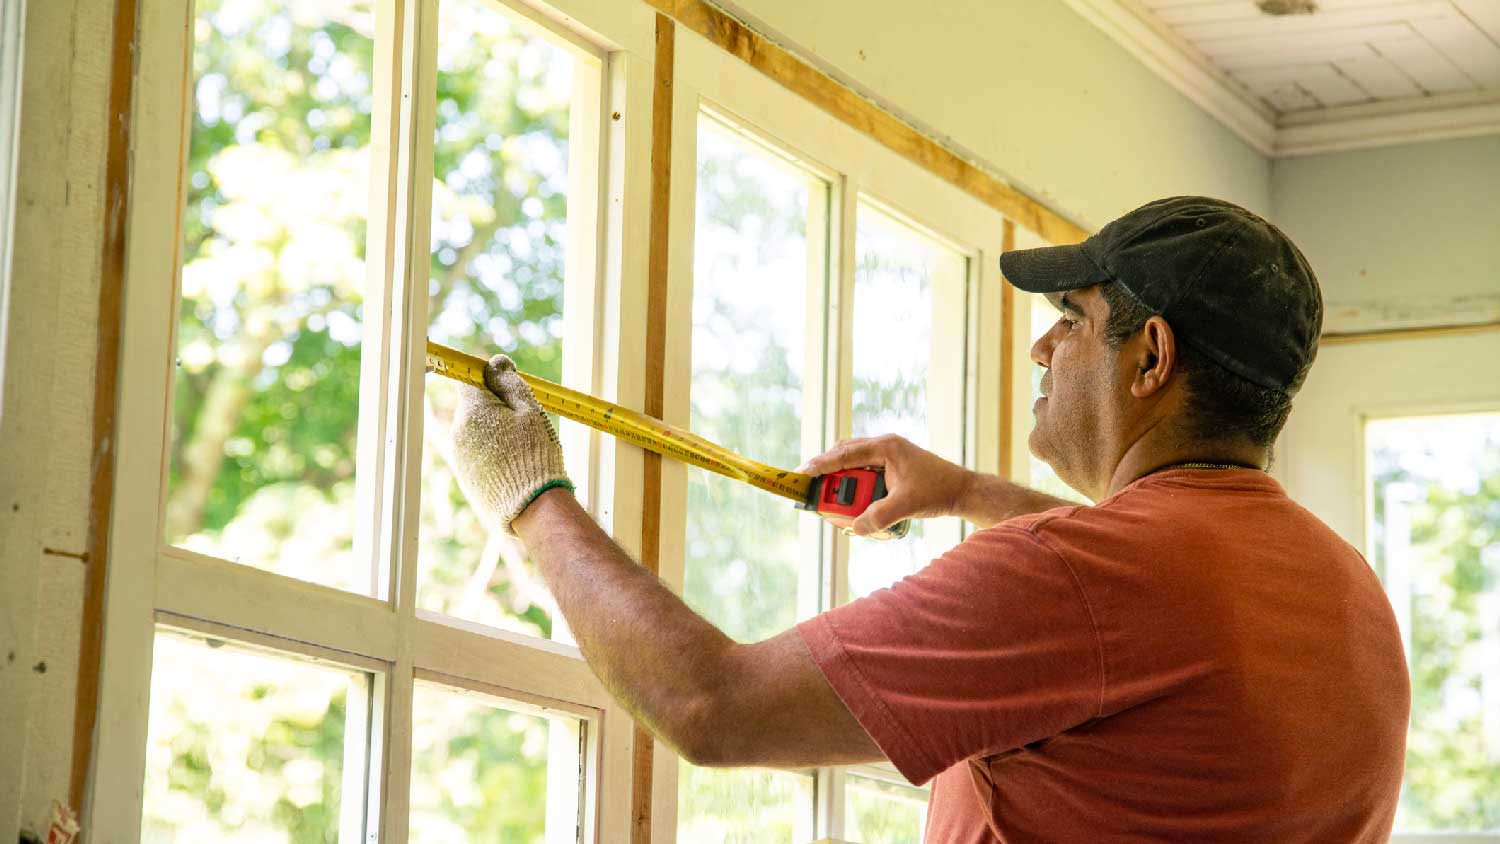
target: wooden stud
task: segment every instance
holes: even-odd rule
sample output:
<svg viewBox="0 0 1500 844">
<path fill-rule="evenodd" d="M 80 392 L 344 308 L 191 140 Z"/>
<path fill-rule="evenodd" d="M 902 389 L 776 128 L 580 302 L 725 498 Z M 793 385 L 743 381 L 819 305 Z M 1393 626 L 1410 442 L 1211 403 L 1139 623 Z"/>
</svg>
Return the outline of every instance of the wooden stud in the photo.
<svg viewBox="0 0 1500 844">
<path fill-rule="evenodd" d="M 652 118 L 650 220 L 648 249 L 645 360 L 644 412 L 657 418 L 664 416 L 669 248 L 670 180 L 675 24 L 669 16 L 656 15 Z M 637 723 L 633 732 L 631 844 L 651 844 L 654 736 Z M 642 500 L 641 564 L 653 573 L 660 572 L 662 469 L 660 454 L 644 454 Z"/>
<path fill-rule="evenodd" d="M 76 809 L 84 803 L 93 748 L 98 709 L 109 530 L 113 499 L 115 418 L 121 345 L 122 303 L 126 258 L 126 211 L 129 199 L 129 152 L 134 71 L 132 62 L 136 30 L 137 0 L 117 0 L 113 25 L 104 183 L 104 232 L 102 246 L 92 429 L 90 513 L 85 553 L 87 558 L 81 626 L 72 753 L 68 801 Z"/>
<path fill-rule="evenodd" d="M 1008 479 L 1012 478 L 1013 462 L 1013 416 L 1012 412 L 1015 387 L 1015 344 L 1010 337 L 1002 335 L 1001 350 L 999 460 L 998 476 Z M 1000 286 L 1002 326 L 1007 333 L 1017 322 L 1012 318 L 1016 305 L 1015 288 L 1002 278 Z M 1002 252 L 1007 252 L 1015 249 L 1015 223 L 1007 218 L 1002 225 Z"/>
<path fill-rule="evenodd" d="M 1053 244 L 1076 243 L 1086 238 L 1089 232 L 995 176 L 970 163 L 859 94 L 754 31 L 715 6 L 701 0 L 645 0 L 654 7 L 852 127 L 1006 215 Z"/>
</svg>

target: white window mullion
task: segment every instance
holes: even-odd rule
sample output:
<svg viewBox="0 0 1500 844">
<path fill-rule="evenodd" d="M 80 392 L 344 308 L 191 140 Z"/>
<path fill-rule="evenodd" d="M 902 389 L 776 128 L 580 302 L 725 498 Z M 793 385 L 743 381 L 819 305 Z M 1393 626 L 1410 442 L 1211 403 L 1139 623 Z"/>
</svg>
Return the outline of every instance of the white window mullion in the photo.
<svg viewBox="0 0 1500 844">
<path fill-rule="evenodd" d="M 853 421 L 852 407 L 853 385 L 855 282 L 858 256 L 856 238 L 860 185 L 854 176 L 843 178 L 835 220 L 837 227 L 837 272 L 830 282 L 829 329 L 830 333 L 829 424 L 835 442 L 851 437 Z M 832 532 L 830 560 L 828 566 L 830 607 L 842 605 L 849 600 L 848 562 L 850 537 L 839 530 Z"/>
<path fill-rule="evenodd" d="M 362 471 L 356 472 L 354 559 L 371 573 L 371 594 L 383 600 L 393 600 L 391 568 L 379 538 L 387 534 L 391 518 L 387 490 L 391 480 L 387 447 L 396 433 L 391 393 L 401 391 L 404 380 L 392 365 L 402 340 L 399 330 L 404 275 L 398 259 L 406 254 L 401 247 L 407 233 L 403 213 L 409 212 L 411 183 L 402 174 L 410 165 L 409 89 L 405 71 L 410 32 L 404 21 L 407 3 L 402 0 L 380 0 L 375 7 L 376 25 L 370 150 L 365 299 L 361 344 L 360 399 L 356 460 Z"/>
<path fill-rule="evenodd" d="M 408 837 L 412 750 L 411 733 L 415 667 L 414 663 L 424 386 L 433 167 L 438 3 L 402 2 L 399 22 L 401 33 L 399 138 L 393 214 L 401 234 L 395 241 L 388 353 L 382 360 L 388 371 L 382 382 L 388 389 L 383 406 L 391 421 L 382 456 L 381 510 L 389 515 L 378 537 L 384 571 L 390 572 L 397 620 L 397 651 L 386 685 L 378 729 L 384 735 L 380 765 L 373 765 L 372 792 L 378 786 L 381 810 L 379 840 L 384 844 L 404 844 Z"/>
<path fill-rule="evenodd" d="M 185 0 L 152 0 L 141 4 L 131 123 L 134 133 L 122 341 L 120 395 L 131 399 L 121 402 L 116 415 L 113 507 L 107 556 L 111 568 L 105 605 L 99 704 L 87 802 L 83 809 L 83 826 L 128 841 L 139 840 L 154 637 L 155 565 L 159 548 L 176 304 L 179 235 L 178 214 L 161 211 L 181 207 L 191 109 L 189 82 L 192 23 L 191 4 Z"/>
</svg>

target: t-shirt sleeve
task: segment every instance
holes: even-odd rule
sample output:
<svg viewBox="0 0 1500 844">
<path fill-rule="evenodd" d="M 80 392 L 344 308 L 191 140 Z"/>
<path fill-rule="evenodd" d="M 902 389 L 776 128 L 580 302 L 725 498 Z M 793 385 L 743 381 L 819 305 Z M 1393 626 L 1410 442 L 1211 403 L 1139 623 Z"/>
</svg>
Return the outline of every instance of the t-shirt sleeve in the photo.
<svg viewBox="0 0 1500 844">
<path fill-rule="evenodd" d="M 976 533 L 919 572 L 891 586 L 797 625 L 813 658 L 842 701 L 895 766 L 910 782 L 921 784 L 962 760 L 1022 747 L 1099 716 L 1104 682 L 1103 654 L 1086 598 L 1069 564 L 1025 530 L 1003 526 Z"/>
</svg>

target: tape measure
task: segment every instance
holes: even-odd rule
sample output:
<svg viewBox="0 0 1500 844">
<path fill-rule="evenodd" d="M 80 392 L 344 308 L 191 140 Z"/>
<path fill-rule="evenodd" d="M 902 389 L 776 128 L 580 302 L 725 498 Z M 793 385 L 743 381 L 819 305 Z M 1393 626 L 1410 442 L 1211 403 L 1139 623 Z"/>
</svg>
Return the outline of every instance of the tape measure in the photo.
<svg viewBox="0 0 1500 844">
<path fill-rule="evenodd" d="M 751 459 L 653 417 L 525 373 L 519 373 L 544 409 L 658 454 L 737 480 L 796 502 L 799 508 L 814 511 L 845 531 L 850 531 L 854 521 L 870 504 L 886 495 L 883 471 L 868 469 L 848 469 L 816 476 L 780 469 Z M 486 360 L 428 340 L 426 346 L 426 370 L 481 389 L 488 389 L 483 379 Z M 904 520 L 869 538 L 883 539 L 904 537 L 911 522 Z"/>
</svg>

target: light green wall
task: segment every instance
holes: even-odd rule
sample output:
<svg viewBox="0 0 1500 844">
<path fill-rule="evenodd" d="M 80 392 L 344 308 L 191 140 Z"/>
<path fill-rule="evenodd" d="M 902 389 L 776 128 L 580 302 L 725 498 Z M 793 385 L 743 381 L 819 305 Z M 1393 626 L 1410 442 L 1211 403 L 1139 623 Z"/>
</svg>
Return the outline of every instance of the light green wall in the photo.
<svg viewBox="0 0 1500 844">
<path fill-rule="evenodd" d="M 1320 277 L 1327 306 L 1326 328 L 1340 331 L 1500 319 L 1500 135 L 1333 153 L 1277 160 L 1271 171 L 1272 217 L 1302 248 Z"/>
<path fill-rule="evenodd" d="M 1096 228 L 1137 205 L 1165 195 L 1197 193 L 1221 196 L 1265 215 L 1270 212 L 1269 161 L 1161 79 L 1060 0 L 946 0 L 915 5 L 905 0 L 741 0 L 728 4 L 754 26 L 813 59 L 862 90 L 877 93 L 882 103 L 969 153 L 1034 196 L 1087 227 Z"/>
</svg>

